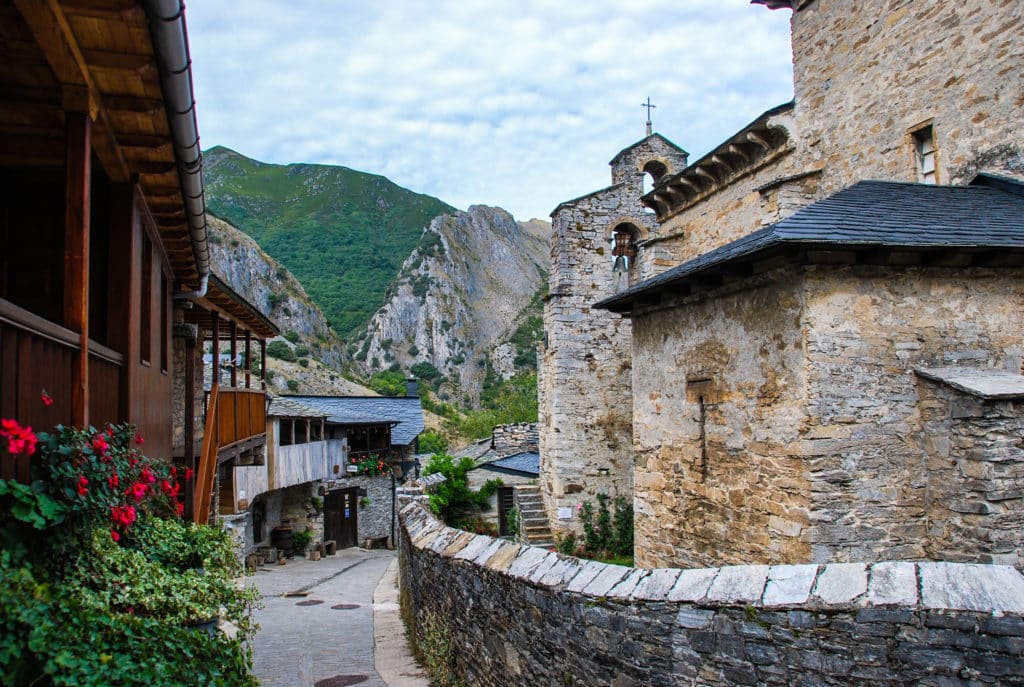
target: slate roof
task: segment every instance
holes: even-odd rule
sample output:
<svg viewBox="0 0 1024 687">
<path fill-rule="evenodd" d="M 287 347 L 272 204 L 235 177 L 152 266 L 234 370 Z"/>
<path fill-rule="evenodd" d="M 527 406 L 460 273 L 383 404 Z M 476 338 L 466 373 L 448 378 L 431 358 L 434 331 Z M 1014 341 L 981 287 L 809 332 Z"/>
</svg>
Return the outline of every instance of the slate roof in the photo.
<svg viewBox="0 0 1024 687">
<path fill-rule="evenodd" d="M 327 414 L 319 411 L 289 398 L 278 396 L 272 396 L 267 411 L 267 416 L 280 417 L 293 417 L 326 418 Z"/>
<path fill-rule="evenodd" d="M 401 446 L 410 445 L 424 429 L 423 412 L 420 397 L 389 397 L 381 396 L 359 397 L 321 396 L 290 396 L 290 398 L 325 414 L 328 422 L 339 424 L 375 424 L 398 423 L 392 430 L 392 444 Z"/>
<path fill-rule="evenodd" d="M 630 310 L 635 297 L 686 283 L 702 273 L 786 247 L 818 247 L 824 249 L 878 247 L 902 247 L 914 249 L 973 248 L 1024 249 L 1024 184 L 1014 180 L 981 174 L 971 186 L 943 186 L 881 181 L 863 181 L 800 210 L 788 218 L 709 252 L 597 303 L 593 306 L 621 312 Z"/>
<path fill-rule="evenodd" d="M 535 477 L 539 476 L 540 466 L 540 457 L 538 452 L 522 452 L 510 456 L 479 465 L 478 468 L 495 468 L 524 474 Z"/>
</svg>

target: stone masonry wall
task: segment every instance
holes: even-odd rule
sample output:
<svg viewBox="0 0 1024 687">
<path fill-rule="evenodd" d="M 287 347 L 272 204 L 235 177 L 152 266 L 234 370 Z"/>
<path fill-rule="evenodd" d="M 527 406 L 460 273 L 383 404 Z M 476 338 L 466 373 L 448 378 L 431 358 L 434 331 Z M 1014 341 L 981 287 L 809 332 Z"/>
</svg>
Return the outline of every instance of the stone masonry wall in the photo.
<svg viewBox="0 0 1024 687">
<path fill-rule="evenodd" d="M 345 489 L 357 487 L 366 491 L 365 497 L 360 497 L 357 519 L 357 531 L 359 544 L 362 545 L 365 540 L 391 536 L 393 499 L 392 488 L 392 479 L 390 475 L 381 476 L 354 476 L 326 483 L 328 489 L 335 488 Z M 370 502 L 364 505 L 361 498 L 367 498 Z"/>
<path fill-rule="evenodd" d="M 632 443 L 631 346 L 629 322 L 607 312 L 590 310 L 592 304 L 621 290 L 640 277 L 639 267 L 634 264 L 625 280 L 613 272 L 612 235 L 616 225 L 631 223 L 644 239 L 654 227 L 653 217 L 640 205 L 645 167 L 653 160 L 667 173 L 678 171 L 686 162 L 686 154 L 655 134 L 618 153 L 611 162 L 613 186 L 560 205 L 553 214 L 549 297 L 544 312 L 545 340 L 538 373 L 541 466 L 540 483 L 552 530 L 579 530 L 578 520 L 557 518 L 559 509 L 575 518 L 576 506 L 601 494 L 630 496 L 632 489 Z"/>
<path fill-rule="evenodd" d="M 717 565 L 742 562 L 785 563 L 930 559 L 1019 564 L 1024 533 L 1024 452 L 1020 444 L 1023 405 L 952 400 L 922 384 L 913 369 L 957 364 L 1019 371 L 1024 350 L 1020 335 L 1020 304 L 1024 302 L 1024 273 L 1019 269 L 813 267 L 784 269 L 668 305 L 633 314 L 636 561 L 641 565 Z"/>
<path fill-rule="evenodd" d="M 635 553 L 638 566 L 695 566 L 748 562 L 771 563 L 808 561 L 811 554 L 807 539 L 812 493 L 797 446 L 804 413 L 803 338 L 800 323 L 803 308 L 801 278 L 791 274 L 773 283 L 746 285 L 742 290 L 634 317 L 635 479 Z"/>
<path fill-rule="evenodd" d="M 964 3 L 941 0 L 816 0 L 793 14 L 792 29 L 795 92 L 803 162 L 811 167 L 825 165 L 822 192 L 828 195 L 861 179 L 918 180 L 910 130 L 930 120 L 935 134 L 939 183 L 967 183 L 979 169 L 1024 176 L 1024 135 L 1020 115 L 1024 100 L 1024 2 L 989 0 Z"/>
<path fill-rule="evenodd" d="M 521 685 L 584 685 L 588 687 L 656 685 L 931 685 L 1024 684 L 1024 578 L 1012 567 L 935 563 L 739 566 L 703 569 L 634 569 L 566 557 L 556 553 L 447 528 L 415 502 L 401 511 L 400 581 L 403 610 L 415 640 L 436 647 L 450 641 L 449 660 L 456 676 L 475 687 L 517 687 Z"/>
<path fill-rule="evenodd" d="M 614 187 L 608 191 L 560 210 L 553 219 L 551 287 L 544 315 L 546 341 L 539 378 L 541 482 L 549 518 L 556 527 L 576 529 L 578 522 L 556 520 L 557 508 L 573 507 L 599 493 L 630 494 L 632 486 L 632 406 L 630 394 L 631 345 L 628 321 L 603 311 L 591 311 L 591 304 L 613 293 L 611 245 L 606 239 L 606 225 L 623 214 L 636 203 L 616 192 L 624 187 Z"/>
<path fill-rule="evenodd" d="M 920 385 L 913 368 L 958 365 L 1019 370 L 1022 350 L 1020 318 L 1024 294 L 1024 271 L 945 268 L 841 268 L 826 266 L 807 270 L 804 324 L 806 334 L 808 407 L 799 447 L 814 494 L 811 529 L 812 562 L 947 557 L 945 545 L 950 543 L 949 519 L 960 520 L 972 479 L 985 476 L 966 460 L 956 470 L 940 469 L 956 455 L 942 456 L 944 439 L 961 450 L 969 450 L 963 437 L 936 424 L 935 408 L 919 395 Z M 958 528 L 965 541 L 952 546 L 955 560 L 986 560 L 965 552 L 994 554 L 1007 544 L 990 541 L 1002 529 L 988 530 L 997 518 L 968 530 Z M 1006 442 L 1019 441 L 1020 417 L 992 418 L 954 428 L 982 444 L 987 433 Z M 1000 463 L 1000 469 L 1020 475 L 1024 468 L 1024 451 L 989 459 Z M 1018 497 L 991 508 L 1022 508 Z M 1015 536 L 1018 547 L 1023 542 L 1019 528 Z"/>
<path fill-rule="evenodd" d="M 1021 545 L 1021 534 L 1024 530 L 1024 450 L 1021 439 L 1024 435 L 1024 408 L 1020 401 L 983 401 L 946 386 L 918 378 L 917 385 L 921 411 L 923 443 L 929 480 L 926 508 L 929 536 L 924 549 L 929 557 L 947 560 L 1007 564 L 1024 570 L 1024 549 Z"/>
</svg>

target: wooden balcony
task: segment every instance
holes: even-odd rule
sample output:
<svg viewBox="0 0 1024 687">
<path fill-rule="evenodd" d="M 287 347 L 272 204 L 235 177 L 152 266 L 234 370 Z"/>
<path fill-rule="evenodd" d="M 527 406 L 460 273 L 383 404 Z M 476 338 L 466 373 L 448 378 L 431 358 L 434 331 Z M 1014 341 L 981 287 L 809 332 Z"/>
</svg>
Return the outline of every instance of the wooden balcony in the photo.
<svg viewBox="0 0 1024 687">
<path fill-rule="evenodd" d="M 263 390 L 225 387 L 219 389 L 216 399 L 214 431 L 218 462 L 225 462 L 249 450 L 265 444 L 266 438 L 266 394 Z M 207 403 L 207 417 L 211 413 L 209 397 Z"/>
<path fill-rule="evenodd" d="M 75 360 L 81 349 L 79 335 L 0 298 L 0 417 L 13 418 L 37 431 L 49 431 L 58 424 L 75 425 L 72 409 L 72 389 L 76 383 Z M 124 363 L 122 354 L 94 342 L 89 342 L 89 423 L 95 426 L 118 422 L 121 418 L 120 406 L 121 374 Z M 0 478 L 28 481 L 28 460 L 16 460 L 5 454 L 0 464 Z M 42 403 L 41 394 L 44 389 L 50 394 L 54 404 L 48 407 Z"/>
</svg>

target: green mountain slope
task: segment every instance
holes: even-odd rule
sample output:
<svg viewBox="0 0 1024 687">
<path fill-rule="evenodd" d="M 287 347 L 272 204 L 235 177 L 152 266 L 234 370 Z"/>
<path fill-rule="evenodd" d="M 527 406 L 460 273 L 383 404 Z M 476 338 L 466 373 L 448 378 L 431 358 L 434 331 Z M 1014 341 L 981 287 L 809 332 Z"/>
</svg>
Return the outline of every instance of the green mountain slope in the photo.
<svg viewBox="0 0 1024 687">
<path fill-rule="evenodd" d="M 251 235 L 263 249 L 290 270 L 326 314 L 335 332 L 349 339 L 385 301 L 385 290 L 420 239 L 423 230 L 433 218 L 455 210 L 436 198 L 406 190 L 385 178 L 337 166 L 305 164 L 273 165 L 253 160 L 227 148 L 216 147 L 204 152 L 207 207 L 214 213 Z"/>
</svg>

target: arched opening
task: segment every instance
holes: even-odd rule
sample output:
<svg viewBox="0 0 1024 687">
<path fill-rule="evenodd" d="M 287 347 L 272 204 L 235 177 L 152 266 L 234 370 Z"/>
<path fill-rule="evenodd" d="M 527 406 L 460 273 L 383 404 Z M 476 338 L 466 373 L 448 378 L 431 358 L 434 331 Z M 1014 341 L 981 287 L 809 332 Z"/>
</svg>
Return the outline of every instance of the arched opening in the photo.
<svg viewBox="0 0 1024 687">
<path fill-rule="evenodd" d="M 668 167 L 662 162 L 658 160 L 650 160 L 643 165 L 643 194 L 645 195 L 651 192 L 658 181 L 668 173 Z M 648 208 L 645 208 L 645 212 L 654 212 Z"/>
<path fill-rule="evenodd" d="M 615 227 L 612 234 L 612 254 L 614 262 L 613 267 L 613 273 L 628 273 L 632 270 L 637 254 L 637 248 L 636 243 L 640 235 L 640 230 L 631 223 L 622 223 Z"/>
</svg>

